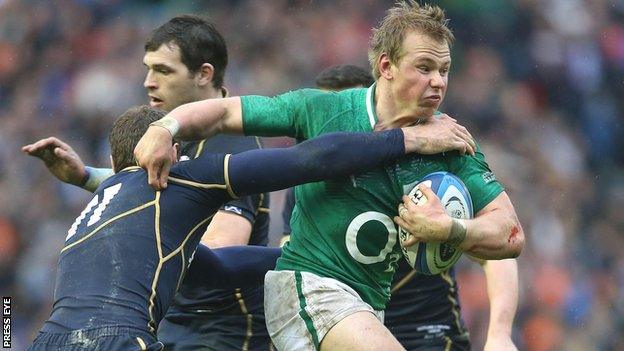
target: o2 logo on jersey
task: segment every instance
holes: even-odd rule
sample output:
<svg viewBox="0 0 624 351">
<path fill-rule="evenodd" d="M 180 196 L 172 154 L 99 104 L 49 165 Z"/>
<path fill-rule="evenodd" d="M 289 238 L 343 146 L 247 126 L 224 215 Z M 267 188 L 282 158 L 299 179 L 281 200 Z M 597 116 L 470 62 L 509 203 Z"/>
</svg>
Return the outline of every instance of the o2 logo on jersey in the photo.
<svg viewBox="0 0 624 351">
<path fill-rule="evenodd" d="M 90 201 L 86 207 L 80 214 L 76 219 L 68 231 L 68 236 L 67 234 L 66 241 L 67 241 L 74 235 L 76 234 L 78 227 L 83 220 L 93 207 L 97 206 L 89 218 L 87 223 L 87 227 L 89 227 L 96 223 L 100 220 L 102 214 L 106 207 L 117 193 L 121 190 L 122 182 L 107 188 L 103 192 L 102 200 L 100 203 L 98 194 Z"/>
<path fill-rule="evenodd" d="M 345 242 L 349 254 L 357 261 L 363 264 L 371 264 L 383 262 L 396 244 L 397 236 L 397 230 L 393 221 L 390 217 L 382 213 L 374 211 L 368 211 L 356 216 L 350 223 L 346 231 Z M 363 226 L 367 223 L 373 221 L 381 223 L 387 231 L 387 241 L 385 247 L 375 256 L 366 255 L 359 250 L 357 243 L 357 238 L 360 233 Z M 386 271 L 394 271 L 395 263 L 399 257 L 392 257 L 390 264 Z"/>
</svg>

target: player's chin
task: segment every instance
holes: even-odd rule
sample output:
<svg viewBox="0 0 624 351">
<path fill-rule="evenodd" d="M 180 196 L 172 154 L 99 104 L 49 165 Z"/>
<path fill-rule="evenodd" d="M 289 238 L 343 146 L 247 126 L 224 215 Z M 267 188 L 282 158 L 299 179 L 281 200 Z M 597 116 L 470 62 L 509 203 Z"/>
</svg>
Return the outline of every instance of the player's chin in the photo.
<svg viewBox="0 0 624 351">
<path fill-rule="evenodd" d="M 419 118 L 425 118 L 433 116 L 434 114 L 437 110 L 439 106 L 439 104 L 432 105 L 430 104 L 419 104 L 418 108 L 418 115 L 422 117 Z"/>
</svg>

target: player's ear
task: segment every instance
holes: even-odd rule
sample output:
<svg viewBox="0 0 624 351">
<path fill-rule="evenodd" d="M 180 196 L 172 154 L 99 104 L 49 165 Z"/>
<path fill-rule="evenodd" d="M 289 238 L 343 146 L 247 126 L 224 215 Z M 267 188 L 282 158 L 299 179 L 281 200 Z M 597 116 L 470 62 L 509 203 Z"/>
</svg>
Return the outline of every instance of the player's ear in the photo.
<svg viewBox="0 0 624 351">
<path fill-rule="evenodd" d="M 200 68 L 198 74 L 198 85 L 201 86 L 211 85 L 214 74 L 214 67 L 212 64 L 208 63 L 203 63 Z"/>
<path fill-rule="evenodd" d="M 378 64 L 380 76 L 386 79 L 387 80 L 392 80 L 393 78 L 393 74 L 391 70 L 392 64 L 389 56 L 387 53 L 383 53 L 379 56 L 378 60 Z"/>
<path fill-rule="evenodd" d="M 172 147 L 172 155 L 175 162 L 179 161 L 180 153 L 180 147 L 179 143 L 175 142 Z"/>
</svg>

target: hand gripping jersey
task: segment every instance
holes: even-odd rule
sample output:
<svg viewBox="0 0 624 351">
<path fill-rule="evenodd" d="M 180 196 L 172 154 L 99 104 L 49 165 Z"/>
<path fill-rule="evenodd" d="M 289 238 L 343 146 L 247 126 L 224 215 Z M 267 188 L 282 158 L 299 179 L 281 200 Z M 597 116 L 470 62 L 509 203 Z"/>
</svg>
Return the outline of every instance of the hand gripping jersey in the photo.
<svg viewBox="0 0 624 351">
<path fill-rule="evenodd" d="M 320 276 L 334 278 L 352 287 L 362 298 L 376 310 L 384 309 L 390 295 L 390 286 L 398 261 L 402 258 L 397 237 L 397 228 L 391 218 L 397 214 L 397 206 L 403 194 L 424 176 L 435 171 L 449 171 L 458 176 L 467 186 L 473 198 L 476 213 L 504 190 L 495 179 L 479 149 L 475 156 L 462 156 L 455 152 L 435 155 L 408 155 L 392 165 L 341 179 L 307 184 L 295 188 L 297 203 L 291 219 L 291 240 L 284 248 L 276 269 L 310 272 Z M 339 131 L 354 132 L 372 132 L 377 121 L 374 100 L 375 84 L 369 88 L 359 88 L 336 92 L 328 92 L 311 89 L 296 90 L 273 98 L 254 96 L 242 97 L 243 126 L 246 135 L 275 136 L 289 136 L 301 141 L 326 133 Z"/>
</svg>

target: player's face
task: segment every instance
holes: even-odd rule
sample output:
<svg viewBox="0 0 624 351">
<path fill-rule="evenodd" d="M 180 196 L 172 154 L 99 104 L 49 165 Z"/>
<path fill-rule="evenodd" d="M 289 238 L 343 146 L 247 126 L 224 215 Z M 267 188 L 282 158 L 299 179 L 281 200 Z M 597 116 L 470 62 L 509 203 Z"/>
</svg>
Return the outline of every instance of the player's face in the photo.
<svg viewBox="0 0 624 351">
<path fill-rule="evenodd" d="M 180 50 L 178 46 L 174 44 L 163 44 L 155 51 L 149 51 L 145 53 L 143 60 L 144 65 L 147 69 L 147 74 L 144 82 L 144 86 L 147 90 L 150 105 L 164 110 L 169 111 L 182 104 L 199 100 L 201 99 L 201 91 L 197 81 L 199 73 L 192 75 L 186 65 L 182 63 Z"/>
<path fill-rule="evenodd" d="M 445 95 L 448 81 L 448 74 L 451 64 L 450 49 L 446 41 L 439 41 L 421 33 L 414 31 L 407 34 L 404 40 L 402 49 L 403 55 L 399 62 L 391 68 L 393 75 L 392 88 L 398 107 L 420 117 L 430 117 L 437 110 Z"/>
</svg>

